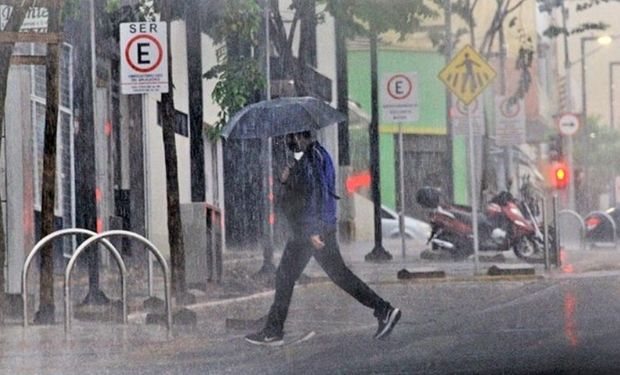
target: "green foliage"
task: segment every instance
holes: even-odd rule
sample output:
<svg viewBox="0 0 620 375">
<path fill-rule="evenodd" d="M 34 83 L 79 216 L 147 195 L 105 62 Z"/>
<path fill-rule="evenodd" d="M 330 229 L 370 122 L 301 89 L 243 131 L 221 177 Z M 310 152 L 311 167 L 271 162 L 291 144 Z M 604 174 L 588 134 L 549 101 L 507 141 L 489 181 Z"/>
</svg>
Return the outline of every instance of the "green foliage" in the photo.
<svg viewBox="0 0 620 375">
<path fill-rule="evenodd" d="M 148 0 L 140 0 L 135 7 L 136 21 L 142 22 L 151 21 L 156 21 L 155 12 L 155 8 L 153 2 Z"/>
<path fill-rule="evenodd" d="M 205 13 L 207 17 L 202 23 L 206 33 L 218 44 L 224 42 L 229 35 L 237 35 L 240 40 L 256 41 L 256 36 L 261 24 L 261 18 L 262 10 L 256 0 L 215 0 L 207 3 Z"/>
<path fill-rule="evenodd" d="M 580 25 L 570 31 L 571 34 L 577 34 L 592 30 L 596 30 L 603 31 L 605 30 L 610 26 L 602 22 L 595 23 L 589 22 Z"/>
<path fill-rule="evenodd" d="M 107 0 L 105 8 L 106 12 L 110 13 L 116 11 L 121 8 L 121 4 L 120 0 Z"/>
<path fill-rule="evenodd" d="M 617 2 L 619 0 L 584 0 L 586 1 L 582 1 L 576 5 L 576 10 L 579 11 L 587 10 L 588 9 L 601 4 L 602 3 L 607 3 L 611 1 L 615 1 Z"/>
<path fill-rule="evenodd" d="M 265 87 L 265 78 L 256 60 L 251 57 L 238 57 L 232 58 L 226 58 L 203 74 L 204 79 L 218 79 L 212 94 L 212 99 L 220 107 L 214 127 L 210 128 L 207 133 L 209 139 L 216 140 L 221 129 L 232 115 L 252 101 L 256 94 Z M 218 4 L 217 17 L 212 14 L 211 22 L 208 24 L 206 32 L 214 39 L 215 43 L 221 43 L 225 41 L 232 35 L 236 36 L 239 40 L 248 41 L 255 46 L 257 42 L 257 34 L 260 29 L 262 12 L 255 0 L 232 0 L 223 2 L 213 2 Z"/>
<path fill-rule="evenodd" d="M 399 33 L 402 40 L 408 34 L 417 30 L 420 26 L 423 20 L 437 17 L 439 14 L 422 0 L 326 0 L 326 10 L 336 17 L 341 17 L 346 23 L 349 37 L 358 36 L 367 36 L 369 31 L 369 26 L 371 22 L 377 32 L 380 33 L 393 30 Z"/>
<path fill-rule="evenodd" d="M 214 128 L 214 133 L 209 136 L 217 135 L 219 131 L 232 115 L 248 104 L 256 92 L 264 88 L 265 82 L 264 76 L 260 70 L 257 63 L 251 59 L 242 59 L 232 61 L 213 67 L 202 76 L 207 79 L 214 78 L 218 79 L 211 97 L 219 106 L 218 119 Z"/>
</svg>

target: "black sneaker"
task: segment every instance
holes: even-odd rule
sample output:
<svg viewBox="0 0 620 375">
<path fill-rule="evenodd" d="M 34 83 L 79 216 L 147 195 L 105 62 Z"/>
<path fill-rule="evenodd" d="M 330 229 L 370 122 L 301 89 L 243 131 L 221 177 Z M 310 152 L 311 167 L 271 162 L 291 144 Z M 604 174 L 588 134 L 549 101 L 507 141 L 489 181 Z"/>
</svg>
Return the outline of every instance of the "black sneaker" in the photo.
<svg viewBox="0 0 620 375">
<path fill-rule="evenodd" d="M 283 344 L 283 334 L 274 334 L 264 330 L 261 331 L 245 336 L 245 340 L 250 343 L 257 345 L 278 346 Z"/>
<path fill-rule="evenodd" d="M 387 311 L 383 317 L 378 318 L 378 328 L 376 333 L 374 336 L 375 339 L 381 339 L 387 337 L 391 332 L 394 327 L 399 320 L 401 316 L 401 312 L 398 308 L 390 307 Z"/>
</svg>

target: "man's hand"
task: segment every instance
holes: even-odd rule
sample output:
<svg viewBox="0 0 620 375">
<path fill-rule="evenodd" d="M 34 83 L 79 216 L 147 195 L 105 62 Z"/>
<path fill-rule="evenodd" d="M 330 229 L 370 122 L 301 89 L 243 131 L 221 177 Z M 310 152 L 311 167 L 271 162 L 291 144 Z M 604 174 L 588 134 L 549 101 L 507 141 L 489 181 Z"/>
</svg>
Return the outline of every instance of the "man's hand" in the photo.
<svg viewBox="0 0 620 375">
<path fill-rule="evenodd" d="M 288 179 L 290 174 L 290 167 L 287 165 L 282 171 L 280 177 L 280 181 L 281 183 L 285 183 Z"/>
<path fill-rule="evenodd" d="M 320 236 L 321 235 L 313 235 L 310 237 L 310 241 L 315 250 L 319 250 L 325 247 L 325 243 L 322 240 Z"/>
</svg>

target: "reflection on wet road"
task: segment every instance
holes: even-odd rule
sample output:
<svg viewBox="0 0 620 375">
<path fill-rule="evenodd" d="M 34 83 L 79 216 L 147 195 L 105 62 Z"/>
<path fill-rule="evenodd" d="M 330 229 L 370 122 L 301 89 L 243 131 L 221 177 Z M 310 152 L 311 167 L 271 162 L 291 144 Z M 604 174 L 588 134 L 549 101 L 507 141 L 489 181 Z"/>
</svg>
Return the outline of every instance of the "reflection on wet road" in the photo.
<svg viewBox="0 0 620 375">
<path fill-rule="evenodd" d="M 550 278 L 525 281 L 428 283 L 396 283 L 375 285 L 378 291 L 402 308 L 404 316 L 388 341 L 372 340 L 376 324 L 371 312 L 328 283 L 298 288 L 294 297 L 286 330 L 291 333 L 312 328 L 318 335 L 301 344 L 279 348 L 266 348 L 249 345 L 242 338 L 246 331 L 226 330 L 224 323 L 226 317 L 258 318 L 267 310 L 272 298 L 245 299 L 234 305 L 216 305 L 199 311 L 198 327 L 176 327 L 173 339 L 167 341 L 165 328 L 139 325 L 86 325 L 79 322 L 65 341 L 61 324 L 54 327 L 7 327 L 0 339 L 0 373 L 31 374 L 211 374 L 370 373 L 529 373 L 566 370 L 591 373 L 620 370 L 620 299 L 619 276 L 606 273 L 592 276 Z"/>
</svg>

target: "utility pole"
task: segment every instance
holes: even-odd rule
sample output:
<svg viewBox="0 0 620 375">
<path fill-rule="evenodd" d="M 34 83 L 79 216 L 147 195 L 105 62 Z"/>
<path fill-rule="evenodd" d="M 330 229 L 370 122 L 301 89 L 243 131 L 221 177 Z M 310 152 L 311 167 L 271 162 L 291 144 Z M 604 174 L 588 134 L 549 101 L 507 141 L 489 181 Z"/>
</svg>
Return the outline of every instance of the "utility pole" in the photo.
<svg viewBox="0 0 620 375">
<path fill-rule="evenodd" d="M 200 13 L 196 10 L 200 8 L 200 2 L 197 0 L 188 0 L 185 11 L 187 27 L 186 27 L 188 78 L 189 110 L 190 130 L 190 154 L 191 176 L 191 196 L 192 202 L 205 202 L 205 174 L 204 167 L 205 163 L 203 131 L 203 110 L 202 59 L 201 36 L 201 21 Z"/>
<path fill-rule="evenodd" d="M 568 135 L 564 140 L 566 148 L 566 160 L 568 167 L 568 173 L 569 177 L 568 182 L 568 207 L 571 211 L 575 209 L 575 189 L 574 178 L 573 137 Z M 572 108 L 571 73 L 571 65 L 569 57 L 568 40 L 567 32 L 563 33 L 564 55 L 565 83 L 567 112 L 572 112 Z M 562 26 L 565 31 L 567 30 L 567 24 L 568 10 L 566 9 L 564 1 L 561 1 L 562 22 Z M 585 127 L 582 127 L 581 131 L 585 132 Z"/>
<path fill-rule="evenodd" d="M 96 6 L 94 0 L 89 0 L 89 23 L 90 57 L 90 79 L 91 91 L 90 103 L 86 104 L 91 106 L 93 141 L 94 145 L 94 129 L 96 129 L 98 116 L 97 109 L 97 77 L 96 68 L 97 64 L 96 47 L 96 31 L 95 20 Z M 100 257 L 98 249 L 92 247 L 88 252 L 89 290 L 83 302 L 86 305 L 107 305 L 110 301 L 100 288 L 99 279 L 99 271 Z M 89 212 L 91 226 L 89 229 L 96 231 L 96 217 L 97 207 L 95 190 L 96 184 L 96 177 L 93 177 L 92 193 L 88 200 L 91 201 L 92 212 Z M 94 170 L 96 170 L 94 156 L 93 154 L 93 164 Z"/>
<path fill-rule="evenodd" d="M 379 137 L 378 124 L 379 120 L 378 107 L 378 69 L 377 46 L 378 33 L 375 26 L 371 20 L 370 27 L 370 49 L 371 71 L 371 122 L 369 126 L 370 159 L 371 181 L 371 190 L 373 203 L 374 229 L 374 234 L 375 244 L 373 250 L 365 256 L 365 261 L 379 262 L 392 260 L 392 255 L 384 249 L 382 242 L 381 215 L 380 169 L 379 160 Z"/>
<path fill-rule="evenodd" d="M 447 196 L 454 200 L 454 189 L 453 152 L 453 136 L 450 112 L 453 104 L 452 101 L 452 94 L 446 86 L 445 90 L 446 100 L 446 116 L 447 138 L 447 171 L 449 171 L 450 175 L 447 188 L 448 189 Z M 445 65 L 449 64 L 452 59 L 452 51 L 453 47 L 451 18 L 452 8 L 452 0 L 446 0 L 444 12 L 445 12 L 445 28 L 444 32 L 446 41 L 444 53 Z"/>
<path fill-rule="evenodd" d="M 344 18 L 344 11 L 342 2 L 338 2 L 335 23 L 336 61 L 337 109 L 346 116 L 346 121 L 338 123 L 338 156 L 340 171 L 340 186 L 344 188 L 347 179 L 351 174 L 352 170 L 351 165 L 349 145 L 349 118 L 348 101 L 349 97 L 348 88 L 348 65 L 346 39 L 346 24 Z M 354 206 L 353 198 L 347 195 L 347 191 L 342 193 L 340 203 L 340 233 L 341 239 L 352 242 L 354 234 L 353 220 Z"/>
<path fill-rule="evenodd" d="M 270 275 L 274 273 L 276 268 L 273 262 L 274 246 L 274 231 L 275 217 L 274 213 L 273 174 L 273 160 L 272 156 L 273 150 L 273 142 L 272 138 L 268 138 L 267 143 L 261 145 L 262 152 L 265 156 L 267 168 L 263 176 L 263 183 L 267 198 L 264 202 L 263 209 L 266 213 L 263 225 L 263 263 L 257 275 Z M 266 82 L 265 89 L 265 100 L 271 100 L 271 78 L 270 49 L 271 45 L 270 32 L 270 20 L 271 10 L 269 1 L 265 1 L 263 10 L 264 32 L 264 69 Z"/>
</svg>

